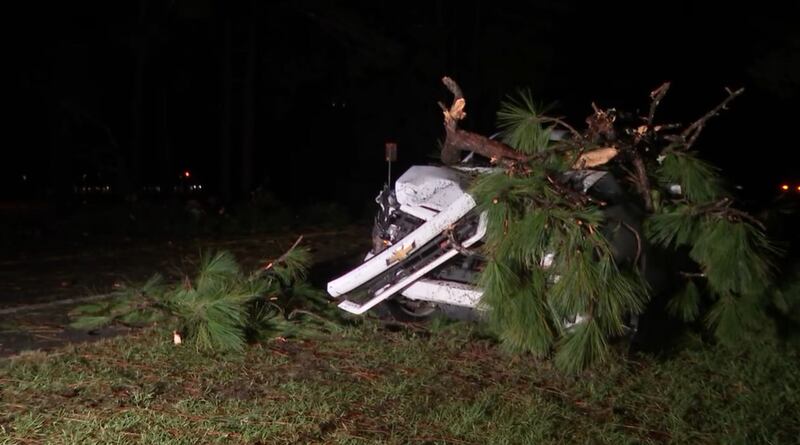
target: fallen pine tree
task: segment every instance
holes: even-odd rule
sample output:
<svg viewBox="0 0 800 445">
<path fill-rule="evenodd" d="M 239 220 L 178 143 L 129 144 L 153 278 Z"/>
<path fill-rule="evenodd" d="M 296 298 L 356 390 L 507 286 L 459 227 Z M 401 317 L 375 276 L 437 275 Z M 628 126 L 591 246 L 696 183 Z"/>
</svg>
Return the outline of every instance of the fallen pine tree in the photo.
<svg viewBox="0 0 800 445">
<path fill-rule="evenodd" d="M 462 152 L 473 152 L 484 156 L 500 169 L 477 178 L 471 190 L 481 211 L 488 213 L 488 228 L 484 252 L 488 260 L 479 280 L 484 292 L 481 302 L 490 309 L 490 323 L 504 343 L 512 349 L 546 357 L 554 353 L 555 362 L 562 370 L 577 371 L 608 357 L 610 340 L 630 329 L 629 322 L 644 310 L 653 291 L 644 278 L 647 245 L 688 252 L 687 268 L 674 277 L 681 282 L 667 304 L 669 313 L 686 321 L 702 320 L 718 341 L 732 345 L 764 326 L 773 274 L 772 260 L 778 253 L 759 220 L 736 208 L 718 169 L 699 158 L 694 146 L 708 122 L 744 91 L 729 91 L 719 105 L 688 125 L 657 122 L 657 108 L 671 87 L 668 82 L 650 93 L 650 105 L 644 113 L 627 113 L 595 106 L 582 131 L 562 120 L 539 114 L 529 93 L 505 101 L 497 115 L 502 134 L 499 141 L 459 128 L 466 114 L 466 98 L 457 83 L 446 76 L 442 81 L 454 97 L 451 106 L 442 105 L 446 136 L 440 157 L 446 165 L 460 162 Z M 641 228 L 620 218 L 609 219 L 610 203 L 569 182 L 577 175 L 597 171 L 608 172 L 620 179 L 621 193 L 641 210 Z M 622 259 L 609 240 L 624 231 L 637 242 L 635 256 Z M 552 137 L 557 130 L 563 137 Z"/>
</svg>

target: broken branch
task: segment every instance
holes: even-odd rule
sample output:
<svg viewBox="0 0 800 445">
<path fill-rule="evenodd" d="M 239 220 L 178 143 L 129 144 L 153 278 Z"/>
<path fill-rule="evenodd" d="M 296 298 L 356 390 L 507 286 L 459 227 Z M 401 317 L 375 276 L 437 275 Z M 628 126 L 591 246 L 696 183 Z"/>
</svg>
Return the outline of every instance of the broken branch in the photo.
<svg viewBox="0 0 800 445">
<path fill-rule="evenodd" d="M 303 238 L 303 235 L 300 235 L 293 245 L 278 258 L 275 260 L 270 262 L 263 267 L 261 271 L 267 271 L 272 268 L 277 264 L 279 264 L 286 260 L 289 254 L 299 245 Z"/>
<path fill-rule="evenodd" d="M 650 93 L 651 101 L 649 112 L 647 119 L 647 123 L 648 127 L 652 128 L 654 120 L 655 112 L 661 101 L 665 96 L 671 86 L 671 82 L 666 82 L 660 86 L 656 89 Z"/>
<path fill-rule="evenodd" d="M 471 151 L 491 159 L 495 162 L 503 160 L 509 160 L 523 162 L 528 159 L 525 155 L 512 149 L 501 142 L 492 140 L 479 134 L 459 129 L 458 122 L 466 116 L 465 108 L 466 104 L 462 90 L 455 81 L 448 77 L 443 77 L 442 82 L 454 96 L 453 102 L 449 108 L 441 103 L 439 104 L 443 111 L 446 134 L 445 142 L 442 148 L 441 157 L 443 162 L 448 165 L 458 163 L 460 159 L 460 151 Z"/>
</svg>

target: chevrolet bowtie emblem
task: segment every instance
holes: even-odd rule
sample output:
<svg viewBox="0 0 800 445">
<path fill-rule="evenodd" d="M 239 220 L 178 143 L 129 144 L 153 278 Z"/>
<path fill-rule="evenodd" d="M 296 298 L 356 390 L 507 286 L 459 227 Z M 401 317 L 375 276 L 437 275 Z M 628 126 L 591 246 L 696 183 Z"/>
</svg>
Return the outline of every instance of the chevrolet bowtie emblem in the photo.
<svg viewBox="0 0 800 445">
<path fill-rule="evenodd" d="M 401 261 L 406 258 L 411 251 L 415 248 L 415 242 L 409 243 L 411 244 L 402 245 L 394 251 L 390 257 L 386 261 L 387 266 L 395 263 Z"/>
</svg>

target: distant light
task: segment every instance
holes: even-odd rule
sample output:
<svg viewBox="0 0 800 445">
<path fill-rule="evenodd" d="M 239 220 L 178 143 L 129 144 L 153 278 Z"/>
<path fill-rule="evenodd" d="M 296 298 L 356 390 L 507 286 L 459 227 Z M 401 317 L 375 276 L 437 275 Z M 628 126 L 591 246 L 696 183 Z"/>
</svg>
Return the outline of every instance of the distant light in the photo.
<svg viewBox="0 0 800 445">
<path fill-rule="evenodd" d="M 25 181 L 27 181 L 27 175 L 23 174 L 22 176 L 22 180 Z"/>
<path fill-rule="evenodd" d="M 785 184 L 781 185 L 781 190 L 786 191 L 790 190 L 789 189 L 789 185 L 788 184 Z"/>
<path fill-rule="evenodd" d="M 796 188 L 796 191 L 800 192 L 800 186 L 799 184 Z"/>
</svg>

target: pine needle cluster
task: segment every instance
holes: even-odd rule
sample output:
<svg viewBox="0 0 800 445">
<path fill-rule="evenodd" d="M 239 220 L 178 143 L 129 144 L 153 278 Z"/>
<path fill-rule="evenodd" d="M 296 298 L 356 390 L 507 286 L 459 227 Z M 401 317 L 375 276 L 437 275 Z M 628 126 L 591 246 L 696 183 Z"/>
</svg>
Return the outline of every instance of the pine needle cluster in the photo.
<svg viewBox="0 0 800 445">
<path fill-rule="evenodd" d="M 170 323 L 185 341 L 200 351 L 241 351 L 248 340 L 269 329 L 287 329 L 284 306 L 278 305 L 298 296 L 317 300 L 320 295 L 305 282 L 310 259 L 309 252 L 303 248 L 294 247 L 273 263 L 252 273 L 244 273 L 231 253 L 224 251 L 202 254 L 197 273 L 192 277 L 187 275 L 178 285 L 166 286 L 160 275 L 155 275 L 142 285 L 124 288 L 108 301 L 80 306 L 73 311 L 74 321 L 71 326 L 77 329 L 95 329 L 113 323 L 131 326 L 142 326 L 161 321 Z"/>
<path fill-rule="evenodd" d="M 684 289 L 676 294 L 669 303 L 668 308 L 672 314 L 688 322 L 703 316 L 705 324 L 713 330 L 718 340 L 728 344 L 735 344 L 764 321 L 768 289 L 773 283 L 773 260 L 780 252 L 766 235 L 760 222 L 740 211 L 730 207 L 731 198 L 725 193 L 718 170 L 696 157 L 695 153 L 675 151 L 665 155 L 655 177 L 662 183 L 681 184 L 681 193 L 668 199 L 663 199 L 659 211 L 648 218 L 646 233 L 651 242 L 675 249 L 685 247 L 698 270 L 682 274 Z M 705 314 L 700 309 L 704 307 L 711 307 Z"/>
<path fill-rule="evenodd" d="M 537 356 L 547 356 L 554 350 L 557 365 L 566 371 L 576 371 L 607 358 L 609 351 L 609 338 L 624 333 L 628 317 L 640 313 L 647 299 L 646 287 L 636 274 L 619 267 L 613 257 L 612 251 L 600 228 L 604 219 L 601 209 L 593 205 L 578 205 L 552 182 L 556 176 L 552 163 L 529 166 L 523 175 L 500 171 L 478 178 L 471 191 L 481 210 L 486 212 L 488 220 L 484 249 L 489 260 L 481 275 L 480 285 L 484 292 L 481 302 L 489 308 L 489 320 L 504 344 L 512 350 L 530 352 Z"/>
</svg>

